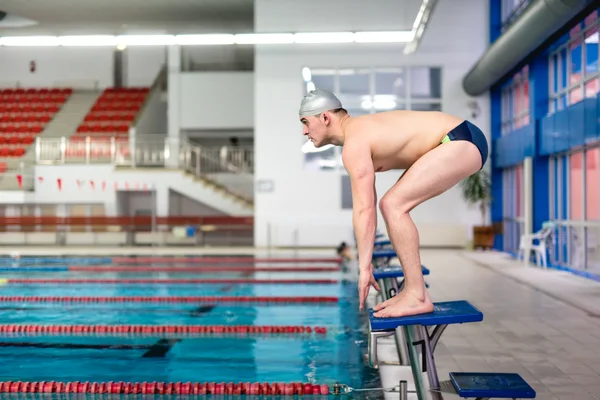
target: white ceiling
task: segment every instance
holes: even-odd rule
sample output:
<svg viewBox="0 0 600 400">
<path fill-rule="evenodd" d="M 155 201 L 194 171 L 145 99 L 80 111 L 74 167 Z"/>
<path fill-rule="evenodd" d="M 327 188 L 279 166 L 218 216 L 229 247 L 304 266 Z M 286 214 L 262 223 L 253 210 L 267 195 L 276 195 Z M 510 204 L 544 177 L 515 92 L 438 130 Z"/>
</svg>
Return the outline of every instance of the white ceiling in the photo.
<svg viewBox="0 0 600 400">
<path fill-rule="evenodd" d="M 164 34 L 215 32 L 231 33 L 252 32 L 254 23 L 254 0 L 249 0 L 0 0 L 0 10 L 11 16 L 24 18 L 36 21 L 36 25 L 19 28 L 9 27 L 3 28 L 0 20 L 0 36 L 21 35 L 38 35 L 123 34 L 143 34 L 147 33 Z"/>
</svg>

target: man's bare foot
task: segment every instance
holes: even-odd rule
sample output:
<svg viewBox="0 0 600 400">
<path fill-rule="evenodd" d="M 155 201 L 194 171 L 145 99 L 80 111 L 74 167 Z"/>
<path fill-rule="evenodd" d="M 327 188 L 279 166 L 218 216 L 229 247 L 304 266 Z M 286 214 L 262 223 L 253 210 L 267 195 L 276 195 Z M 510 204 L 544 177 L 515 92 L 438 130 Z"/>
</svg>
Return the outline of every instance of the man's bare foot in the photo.
<svg viewBox="0 0 600 400">
<path fill-rule="evenodd" d="M 382 309 L 386 308 L 394 304 L 400 300 L 401 299 L 398 295 L 399 293 L 385 301 L 380 303 L 373 307 L 373 311 L 378 311 Z"/>
<path fill-rule="evenodd" d="M 415 292 L 403 290 L 394 297 L 392 302 L 388 303 L 389 300 L 379 305 L 378 311 L 374 313 L 374 316 L 378 318 L 400 317 L 428 313 L 432 312 L 434 308 L 427 291 L 424 292 L 424 297 L 418 296 Z"/>
</svg>

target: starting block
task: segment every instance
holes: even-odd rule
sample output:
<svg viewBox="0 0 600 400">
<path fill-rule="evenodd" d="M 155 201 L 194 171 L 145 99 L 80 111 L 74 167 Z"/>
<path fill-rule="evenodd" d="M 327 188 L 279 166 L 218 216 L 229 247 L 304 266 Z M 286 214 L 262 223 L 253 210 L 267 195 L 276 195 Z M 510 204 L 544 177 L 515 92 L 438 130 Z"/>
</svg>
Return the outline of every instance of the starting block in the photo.
<svg viewBox="0 0 600 400">
<path fill-rule="evenodd" d="M 392 244 L 390 240 L 388 239 L 381 239 L 383 240 L 378 240 L 374 242 L 374 249 L 380 249 L 384 247 L 391 246 Z"/>
<path fill-rule="evenodd" d="M 375 267 L 383 267 L 388 266 L 391 259 L 397 257 L 397 255 L 394 249 L 384 249 L 382 250 L 377 250 L 373 251 L 371 259 Z"/>
<path fill-rule="evenodd" d="M 378 318 L 373 315 L 375 311 L 373 309 L 369 310 L 369 317 L 372 331 L 392 330 L 401 326 L 416 325 L 427 326 L 457 324 L 476 322 L 481 322 L 483 319 L 483 313 L 477 309 L 467 301 L 461 301 L 439 302 L 434 303 L 434 311 L 430 313 L 402 317 Z"/>
<path fill-rule="evenodd" d="M 400 266 L 394 266 L 390 267 L 376 269 L 372 272 L 376 281 L 377 280 L 388 278 L 400 278 L 404 277 L 404 272 Z M 429 275 L 430 271 L 426 267 L 422 265 L 422 271 L 423 275 Z"/>
<path fill-rule="evenodd" d="M 536 391 L 518 374 L 514 373 L 481 373 L 459 372 L 451 372 L 449 375 L 454 392 L 462 398 L 491 399 L 498 398 L 506 398 L 510 399 L 521 398 L 536 398 Z"/>
<path fill-rule="evenodd" d="M 370 331 L 368 344 L 369 364 L 373 367 L 377 367 L 377 338 L 393 335 L 398 328 L 402 329 L 413 377 L 415 381 L 415 391 L 419 398 L 426 398 L 424 385 L 422 381 L 421 373 L 426 371 L 430 390 L 445 392 L 456 394 L 463 398 L 489 399 L 498 398 L 535 398 L 536 393 L 518 374 L 498 373 L 490 373 L 454 372 L 450 373 L 450 380 L 440 383 L 433 354 L 441 336 L 448 325 L 478 322 L 483 321 L 483 313 L 466 300 L 458 301 L 438 302 L 434 303 L 434 311 L 430 313 L 401 317 L 379 318 L 375 317 L 373 308 L 369 310 Z M 421 356 L 417 353 L 420 346 Z M 422 359 L 422 367 L 418 360 Z M 434 327 L 431 331 L 427 327 Z"/>
</svg>

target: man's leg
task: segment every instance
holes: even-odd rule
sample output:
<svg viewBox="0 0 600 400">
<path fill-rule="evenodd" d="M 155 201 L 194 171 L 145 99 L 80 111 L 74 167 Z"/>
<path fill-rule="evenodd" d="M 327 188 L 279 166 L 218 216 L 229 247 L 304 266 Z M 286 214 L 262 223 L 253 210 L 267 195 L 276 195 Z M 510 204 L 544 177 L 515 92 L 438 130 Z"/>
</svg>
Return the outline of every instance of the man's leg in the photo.
<svg viewBox="0 0 600 400">
<path fill-rule="evenodd" d="M 379 205 L 393 246 L 397 254 L 405 274 L 405 288 L 394 297 L 376 306 L 375 317 L 388 317 L 420 314 L 433 311 L 433 305 L 426 290 L 421 268 L 421 262 L 419 252 L 419 238 L 417 229 L 409 214 L 411 210 L 421 203 L 446 191 L 481 168 L 481 156 L 476 146 L 469 141 L 451 141 L 438 146 L 424 155 L 405 172 L 402 177 L 382 198 Z"/>
</svg>

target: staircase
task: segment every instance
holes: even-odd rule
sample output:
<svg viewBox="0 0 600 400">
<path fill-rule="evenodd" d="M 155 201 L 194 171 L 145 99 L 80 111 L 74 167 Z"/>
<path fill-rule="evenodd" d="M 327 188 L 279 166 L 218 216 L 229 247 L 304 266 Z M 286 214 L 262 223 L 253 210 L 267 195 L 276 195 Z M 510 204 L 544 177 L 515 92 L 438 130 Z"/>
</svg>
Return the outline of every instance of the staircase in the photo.
<svg viewBox="0 0 600 400">
<path fill-rule="evenodd" d="M 71 137 L 76 131 L 78 126 L 82 121 L 101 93 L 93 91 L 82 91 L 74 91 L 68 100 L 63 106 L 61 110 L 51 122 L 47 125 L 45 130 L 41 133 L 40 137 L 45 138 L 52 138 Z"/>
</svg>

